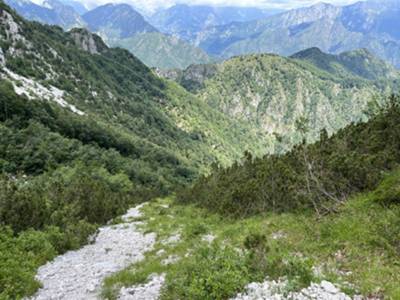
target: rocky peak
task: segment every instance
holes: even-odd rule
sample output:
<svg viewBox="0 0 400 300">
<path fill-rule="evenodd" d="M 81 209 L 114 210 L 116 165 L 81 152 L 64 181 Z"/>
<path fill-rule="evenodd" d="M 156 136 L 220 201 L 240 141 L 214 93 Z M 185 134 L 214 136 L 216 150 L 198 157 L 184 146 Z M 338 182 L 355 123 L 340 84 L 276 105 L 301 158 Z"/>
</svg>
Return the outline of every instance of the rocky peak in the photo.
<svg viewBox="0 0 400 300">
<path fill-rule="evenodd" d="M 79 48 L 92 54 L 99 54 L 108 48 L 107 46 L 99 36 L 88 31 L 88 30 L 81 28 L 75 28 L 71 30 L 70 29 L 69 33 L 75 45 L 79 47 Z"/>
</svg>

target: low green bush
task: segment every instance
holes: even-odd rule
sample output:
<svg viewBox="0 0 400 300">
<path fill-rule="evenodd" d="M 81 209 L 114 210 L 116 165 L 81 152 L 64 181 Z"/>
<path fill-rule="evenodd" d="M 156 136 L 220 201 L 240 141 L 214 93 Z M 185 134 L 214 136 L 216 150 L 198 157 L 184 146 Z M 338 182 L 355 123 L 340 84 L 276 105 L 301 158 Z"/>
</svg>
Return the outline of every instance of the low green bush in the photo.
<svg viewBox="0 0 400 300">
<path fill-rule="evenodd" d="M 0 227 L 0 299 L 19 299 L 27 295 L 31 295 L 41 286 L 34 278 L 37 269 L 40 265 L 53 258 L 58 253 L 52 244 L 47 233 L 32 230 L 28 230 L 18 235 L 14 235 L 13 231 L 8 227 Z"/>
<path fill-rule="evenodd" d="M 224 247 L 221 245 L 216 245 L 209 247 L 204 247 L 197 250 L 194 254 L 194 256 L 187 259 L 175 269 L 167 274 L 167 283 L 163 291 L 162 298 L 174 300 L 181 299 L 206 300 L 211 300 L 226 299 L 233 296 L 243 288 L 247 283 L 251 281 L 251 276 L 248 268 L 246 256 L 238 252 L 238 250 L 231 247 Z"/>
</svg>

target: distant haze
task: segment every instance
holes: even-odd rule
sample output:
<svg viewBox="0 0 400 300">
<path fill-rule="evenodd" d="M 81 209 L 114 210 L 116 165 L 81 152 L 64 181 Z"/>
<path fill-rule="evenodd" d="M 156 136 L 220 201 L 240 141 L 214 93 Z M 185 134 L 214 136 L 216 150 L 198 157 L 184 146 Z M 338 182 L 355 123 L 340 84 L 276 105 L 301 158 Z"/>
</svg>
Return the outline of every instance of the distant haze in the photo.
<svg viewBox="0 0 400 300">
<path fill-rule="evenodd" d="M 145 13 L 151 13 L 159 9 L 172 6 L 176 4 L 199 5 L 224 6 L 231 6 L 254 7 L 277 9 L 289 9 L 308 6 L 321 2 L 331 3 L 337 5 L 343 5 L 360 2 L 356 0 L 328 0 L 324 1 L 316 0 L 78 0 L 78 2 L 82 2 L 87 8 L 91 8 L 108 3 L 129 3 L 139 10 Z M 39 4 L 44 0 L 32 0 Z"/>
</svg>

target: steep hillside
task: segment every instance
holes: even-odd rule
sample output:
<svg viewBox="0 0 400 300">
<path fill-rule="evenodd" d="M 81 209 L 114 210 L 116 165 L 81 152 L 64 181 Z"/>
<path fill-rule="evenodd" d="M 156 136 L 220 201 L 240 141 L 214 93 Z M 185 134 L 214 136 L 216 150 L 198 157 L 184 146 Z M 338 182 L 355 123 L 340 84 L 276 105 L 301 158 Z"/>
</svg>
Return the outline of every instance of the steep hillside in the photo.
<svg viewBox="0 0 400 300">
<path fill-rule="evenodd" d="M 100 6 L 84 14 L 83 18 L 88 25 L 89 30 L 97 33 L 104 38 L 110 39 L 114 38 L 125 38 L 130 37 L 138 33 L 155 32 L 158 30 L 145 21 L 144 17 L 127 4 L 105 4 L 107 5 Z"/>
<path fill-rule="evenodd" d="M 2 28 L 3 78 L 12 81 L 18 94 L 25 93 L 32 98 L 43 98 L 52 99 L 73 111 L 82 111 L 82 114 L 93 114 L 116 126 L 123 125 L 121 129 L 148 141 L 156 147 L 178 148 L 180 136 L 188 145 L 198 145 L 202 148 L 207 137 L 213 140 L 220 139 L 221 144 L 217 145 L 210 141 L 209 150 L 202 149 L 204 156 L 197 153 L 191 153 L 198 157 L 193 159 L 202 165 L 211 158 L 209 151 L 217 153 L 215 149 L 221 146 L 225 148 L 221 153 L 232 152 L 237 158 L 242 151 L 234 146 L 225 145 L 225 137 L 220 133 L 221 127 L 205 124 L 212 120 L 209 116 L 219 112 L 212 112 L 200 101 L 177 86 L 160 80 L 146 67 L 126 50 L 108 48 L 98 36 L 91 34 L 83 29 L 63 33 L 59 28 L 25 22 L 6 8 L 2 12 Z M 192 123 L 183 125 L 184 118 L 193 118 Z M 222 118 L 220 122 L 226 122 L 227 130 L 231 125 L 227 118 Z M 189 155 L 187 150 L 180 149 L 185 156 Z M 202 138 L 192 137 L 196 131 Z M 179 119 L 177 113 L 184 115 L 183 119 Z M 232 159 L 227 154 L 225 161 Z M 182 102 L 187 102 L 188 106 L 182 106 Z M 232 139 L 232 145 L 237 143 Z"/>
<path fill-rule="evenodd" d="M 199 48 L 195 47 L 188 43 L 175 37 L 156 32 L 148 33 L 137 34 L 132 37 L 124 39 L 118 39 L 111 42 L 112 46 L 118 46 L 128 50 L 136 56 L 149 67 L 155 67 L 163 69 L 179 68 L 183 69 L 194 63 L 208 63 L 212 60 L 204 51 Z"/>
<path fill-rule="evenodd" d="M 191 64 L 196 63 L 205 63 L 211 60 L 204 51 L 180 39 L 158 32 L 158 30 L 147 22 L 144 17 L 134 10 L 130 5 L 124 4 L 106 4 L 86 13 L 83 18 L 87 23 L 90 30 L 98 34 L 111 46 L 124 48 L 128 50 L 136 56 L 149 67 L 156 67 L 164 69 L 169 68 L 185 68 Z"/>
<path fill-rule="evenodd" d="M 326 52 L 335 54 L 360 48 L 366 48 L 374 54 L 396 66 L 400 66 L 400 42 L 399 35 L 400 5 L 398 1 L 388 0 L 378 1 L 372 0 L 341 7 L 323 3 L 306 8 L 295 9 L 281 14 L 260 20 L 245 23 L 233 24 L 210 28 L 193 39 L 194 43 L 213 55 L 219 55 L 223 57 L 230 57 L 236 55 L 254 53 L 276 53 L 282 55 L 289 55 L 310 47 L 317 47 Z"/>
<path fill-rule="evenodd" d="M 193 180 L 200 174 L 208 171 L 211 163 L 227 165 L 240 158 L 245 149 L 261 154 L 266 152 L 270 142 L 244 123 L 234 122 L 195 97 L 176 84 L 159 79 L 152 71 L 126 50 L 109 48 L 100 38 L 84 29 L 74 29 L 66 33 L 56 26 L 48 26 L 24 20 L 0 1 L 0 241 L 0 298 L 15 299 L 34 293 L 40 285 L 33 279 L 37 268 L 58 254 L 82 246 L 99 225 L 108 221 L 136 203 L 169 193 Z"/>
<path fill-rule="evenodd" d="M 338 55 L 334 55 L 323 53 L 319 48 L 310 48 L 292 55 L 291 58 L 307 61 L 319 68 L 339 77 L 345 77 L 350 75 L 370 80 L 392 80 L 398 77 L 400 73 L 397 71 L 390 65 L 384 62 L 373 55 L 367 49 L 360 49 L 341 53 Z"/>
<path fill-rule="evenodd" d="M 101 36 L 108 45 L 115 47 L 119 46 L 127 49 L 136 56 L 149 67 L 170 68 L 185 68 L 192 64 L 206 63 L 212 60 L 203 50 L 175 37 L 160 33 L 156 28 L 151 25 L 136 11 L 129 4 L 107 4 L 88 11 L 81 5 L 80 6 L 73 1 L 65 1 L 49 0 L 44 2 L 43 5 L 38 5 L 28 0 L 19 1 L 11 0 L 6 1 L 11 6 L 21 15 L 30 20 L 38 21 L 42 23 L 60 26 L 66 30 L 76 27 L 87 28 Z M 78 11 L 83 13 L 83 16 L 79 16 Z"/>
<path fill-rule="evenodd" d="M 88 10 L 85 5 L 81 2 L 77 0 L 61 0 L 61 2 L 73 8 L 78 14 L 82 15 L 88 11 Z"/>
<path fill-rule="evenodd" d="M 268 155 L 262 158 L 255 158 L 250 155 L 240 164 L 236 164 L 227 169 L 214 169 L 212 175 L 201 178 L 189 189 L 182 193 L 180 197 L 181 201 L 191 201 L 225 214 L 232 214 L 237 216 L 274 211 L 284 212 L 305 209 L 313 209 L 318 216 L 336 211 L 349 196 L 359 192 L 368 191 L 375 188 L 385 173 L 396 170 L 399 166 L 400 158 L 396 150 L 399 146 L 398 136 L 399 132 L 400 103 L 398 97 L 392 96 L 380 106 L 376 107 L 374 114 L 368 122 L 353 123 L 330 137 L 325 130 L 321 131 L 319 141 L 310 145 L 304 143 L 297 146 L 289 152 L 283 155 Z M 299 124 L 299 131 L 305 136 L 307 130 L 312 129 Z M 398 203 L 395 197 L 386 199 L 390 203 Z M 383 194 L 394 192 L 382 190 Z"/>
<path fill-rule="evenodd" d="M 291 58 L 265 54 L 236 57 L 219 64 L 191 66 L 184 71 L 176 71 L 160 72 L 161 74 L 177 81 L 187 89 L 195 93 L 204 101 L 233 119 L 247 122 L 261 134 L 278 135 L 284 138 L 289 145 L 300 137 L 296 131 L 296 122 L 300 119 L 306 119 L 310 129 L 309 136 L 314 138 L 318 136 L 320 129 L 325 128 L 331 133 L 351 123 L 365 118 L 365 112 L 372 100 L 379 100 L 381 94 L 390 92 L 398 86 L 399 74 L 393 68 L 364 51 L 358 51 L 345 53 L 335 56 L 323 53 L 317 49 L 310 49 L 297 54 Z"/>
<path fill-rule="evenodd" d="M 398 263 L 400 256 L 400 204 L 399 200 L 400 174 L 399 168 L 400 99 L 392 98 L 367 122 L 349 126 L 329 139 L 324 132 L 319 143 L 307 146 L 303 145 L 284 155 L 255 159 L 249 156 L 241 163 L 226 169 L 215 169 L 213 174 L 196 182 L 192 188 L 180 194 L 178 198 L 155 199 L 142 208 L 145 232 L 155 232 L 157 237 L 153 250 L 148 252 L 143 260 L 105 279 L 102 295 L 107 299 L 116 299 L 120 295 L 141 294 L 148 298 L 155 294 L 161 299 L 240 299 L 314 299 L 398 299 L 400 295 L 400 267 Z"/>
</svg>

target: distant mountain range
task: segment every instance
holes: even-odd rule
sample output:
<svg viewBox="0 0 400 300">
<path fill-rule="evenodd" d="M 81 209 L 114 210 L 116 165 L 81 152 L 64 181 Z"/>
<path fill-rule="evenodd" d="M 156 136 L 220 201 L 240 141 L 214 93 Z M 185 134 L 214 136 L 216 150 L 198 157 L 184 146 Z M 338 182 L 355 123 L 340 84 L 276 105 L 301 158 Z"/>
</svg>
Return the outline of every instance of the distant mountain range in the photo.
<svg viewBox="0 0 400 300">
<path fill-rule="evenodd" d="M 223 7 L 176 5 L 159 11 L 145 18 L 131 6 L 126 4 L 107 4 L 86 12 L 85 8 L 74 0 L 47 0 L 41 5 L 37 5 L 27 0 L 5 0 L 27 19 L 63 26 L 66 30 L 75 27 L 86 27 L 98 34 L 111 46 L 121 46 L 129 50 L 149 66 L 163 68 L 185 68 L 191 64 L 206 63 L 216 59 L 224 59 L 239 55 L 261 53 L 273 53 L 288 56 L 305 49 L 316 47 L 327 53 L 336 54 L 357 49 L 364 48 L 395 66 L 400 68 L 400 0 L 371 0 L 342 7 L 321 3 L 308 7 L 283 12 L 278 10 L 266 10 L 255 8 Z"/>
<path fill-rule="evenodd" d="M 284 55 L 289 55 L 307 48 L 317 47 L 328 53 L 336 53 L 362 48 L 366 48 L 376 55 L 400 68 L 400 0 L 371 0 L 342 7 L 321 3 L 310 7 L 293 10 L 260 20 L 242 23 L 232 23 L 227 25 L 211 27 L 196 36 L 192 41 L 194 45 L 199 46 L 210 54 L 226 58 L 244 54 L 269 52 Z"/>
<path fill-rule="evenodd" d="M 157 32 L 158 30 L 147 22 L 145 20 L 143 16 L 127 4 L 105 4 L 107 5 L 100 6 L 86 13 L 82 16 L 87 25 L 88 29 L 99 34 L 107 39 L 116 38 L 124 39 L 125 38 L 131 37 L 138 33 Z"/>
<path fill-rule="evenodd" d="M 211 61 L 211 58 L 202 50 L 185 41 L 173 36 L 162 33 L 146 21 L 143 16 L 136 11 L 132 6 L 125 4 L 107 4 L 86 12 L 84 8 L 80 7 L 76 2 L 67 0 L 63 2 L 56 0 L 47 0 L 41 6 L 27 0 L 6 0 L 9 5 L 27 19 L 53 25 L 58 25 L 68 30 L 74 27 L 85 27 L 101 36 L 108 45 L 113 46 L 120 46 L 129 50 L 150 67 L 169 68 L 185 68 L 191 64 L 196 63 L 206 63 Z M 73 7 L 78 7 L 79 11 L 83 13 L 81 16 Z"/>
<path fill-rule="evenodd" d="M 216 7 L 196 5 L 191 6 L 183 4 L 179 4 L 158 12 L 149 18 L 150 21 L 155 27 L 160 29 L 160 31 L 177 36 L 182 39 L 190 41 L 196 38 L 196 36 L 208 28 L 214 26 L 229 24 L 233 22 L 245 22 L 257 20 L 265 18 L 269 16 L 283 11 L 276 9 L 267 10 L 251 7 Z"/>
<path fill-rule="evenodd" d="M 32 20 L 52 25 L 58 25 L 68 30 L 74 27 L 80 27 L 84 26 L 84 22 L 79 14 L 72 6 L 66 5 L 62 2 L 57 0 L 47 0 L 43 2 L 43 5 L 38 5 L 28 0 L 5 0 L 5 3 L 9 5 L 17 11 L 21 15 L 28 20 Z"/>
</svg>

